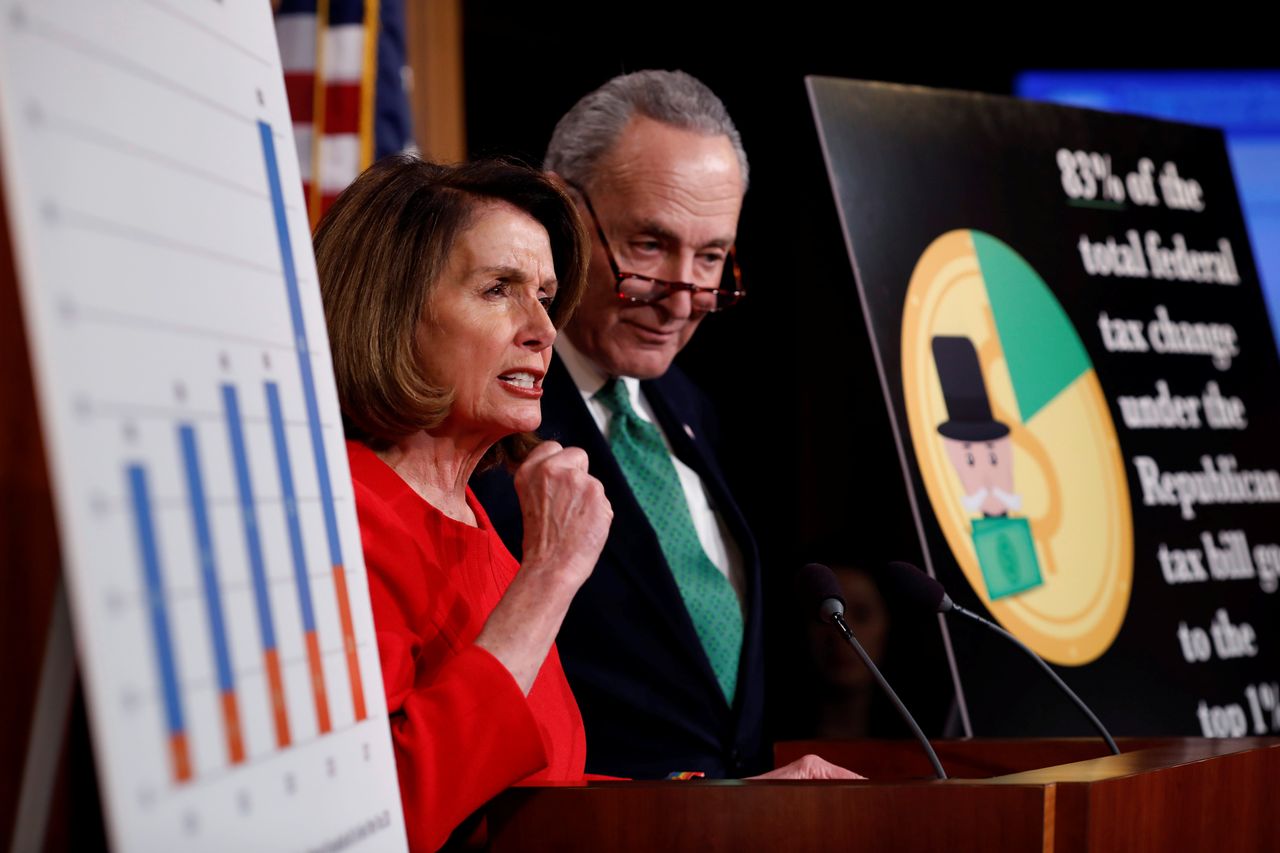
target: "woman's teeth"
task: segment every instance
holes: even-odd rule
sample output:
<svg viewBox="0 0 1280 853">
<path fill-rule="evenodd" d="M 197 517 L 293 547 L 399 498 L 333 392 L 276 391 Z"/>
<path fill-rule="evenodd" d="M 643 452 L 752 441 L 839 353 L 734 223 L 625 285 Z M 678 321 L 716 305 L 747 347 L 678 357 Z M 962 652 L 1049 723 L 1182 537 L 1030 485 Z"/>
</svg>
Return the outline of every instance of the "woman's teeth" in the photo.
<svg viewBox="0 0 1280 853">
<path fill-rule="evenodd" d="M 503 381 L 521 388 L 530 389 L 535 388 L 535 379 L 531 374 L 525 373 L 515 373 L 498 377 Z"/>
</svg>

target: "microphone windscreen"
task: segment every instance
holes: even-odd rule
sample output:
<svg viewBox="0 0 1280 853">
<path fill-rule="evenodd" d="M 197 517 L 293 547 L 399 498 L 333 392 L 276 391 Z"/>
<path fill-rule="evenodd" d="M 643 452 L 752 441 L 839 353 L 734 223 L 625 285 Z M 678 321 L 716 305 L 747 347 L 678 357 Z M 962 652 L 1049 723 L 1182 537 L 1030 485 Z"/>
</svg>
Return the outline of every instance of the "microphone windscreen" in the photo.
<svg viewBox="0 0 1280 853">
<path fill-rule="evenodd" d="M 899 561 L 894 561 L 887 564 L 886 571 L 880 576 L 887 593 L 907 603 L 910 607 L 933 613 L 940 612 L 946 595 L 943 586 L 936 580 L 912 564 Z"/>
<path fill-rule="evenodd" d="M 795 586 L 798 598 L 802 605 L 821 621 L 825 621 L 820 612 L 821 605 L 828 599 L 835 599 L 841 602 L 842 607 L 846 602 L 838 581 L 831 569 L 824 564 L 810 563 L 802 567 L 797 574 Z"/>
</svg>

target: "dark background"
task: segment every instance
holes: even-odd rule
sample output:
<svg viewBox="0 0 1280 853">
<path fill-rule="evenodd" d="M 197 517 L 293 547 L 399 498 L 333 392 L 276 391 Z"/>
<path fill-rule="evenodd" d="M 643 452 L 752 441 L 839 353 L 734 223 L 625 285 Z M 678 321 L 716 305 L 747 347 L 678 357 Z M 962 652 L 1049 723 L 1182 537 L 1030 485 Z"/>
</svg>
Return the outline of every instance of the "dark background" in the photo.
<svg viewBox="0 0 1280 853">
<path fill-rule="evenodd" d="M 1217 7 L 1217 17 L 1168 20 L 1088 6 L 1046 9 L 1035 24 L 1019 11 L 1000 19 L 993 10 L 940 19 L 933 11 L 777 3 L 744 15 L 744 4 L 589 4 L 522 5 L 474 0 L 464 7 L 464 57 L 469 155 L 512 155 L 537 165 L 556 121 L 581 96 L 616 74 L 648 68 L 680 68 L 702 79 L 724 100 L 742 135 L 752 170 L 739 231 L 739 252 L 749 297 L 729 313 L 708 318 L 679 360 L 719 405 L 727 442 L 723 453 L 739 499 L 754 525 L 765 562 L 774 732 L 778 737 L 808 735 L 812 685 L 792 656 L 804 654 L 802 622 L 789 603 L 787 577 L 809 559 L 877 566 L 889 559 L 923 562 L 875 363 L 804 89 L 803 76 L 811 74 L 1010 94 L 1018 71 L 1033 68 L 1231 68 L 1268 64 L 1274 55 L 1256 22 Z M 891 600 L 892 620 L 884 669 L 929 734 L 941 734 L 951 705 L 951 682 L 936 620 L 896 611 Z M 871 718 L 873 734 L 896 735 L 905 731 L 878 707 Z"/>
</svg>

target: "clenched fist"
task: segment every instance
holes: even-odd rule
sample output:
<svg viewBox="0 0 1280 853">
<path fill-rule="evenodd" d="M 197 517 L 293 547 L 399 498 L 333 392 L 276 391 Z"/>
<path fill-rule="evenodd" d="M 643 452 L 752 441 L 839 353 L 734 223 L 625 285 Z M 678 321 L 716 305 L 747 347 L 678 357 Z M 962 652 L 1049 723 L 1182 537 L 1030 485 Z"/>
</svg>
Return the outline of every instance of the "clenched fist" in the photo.
<svg viewBox="0 0 1280 853">
<path fill-rule="evenodd" d="M 579 448 L 565 448 L 553 441 L 547 441 L 535 448 L 515 473 L 514 484 L 522 511 L 524 532 L 522 572 L 546 572 L 575 590 L 588 578 L 606 541 L 613 513 L 601 483 L 588 473 L 588 456 Z"/>
<path fill-rule="evenodd" d="M 475 643 L 491 652 L 509 671 L 526 694 L 531 688 L 575 593 L 591 573 L 606 540 L 613 513 L 600 482 L 588 473 L 588 458 L 584 451 L 549 441 L 536 446 L 516 472 L 514 482 L 524 518 L 523 560 L 518 574 L 490 616 Z"/>
</svg>

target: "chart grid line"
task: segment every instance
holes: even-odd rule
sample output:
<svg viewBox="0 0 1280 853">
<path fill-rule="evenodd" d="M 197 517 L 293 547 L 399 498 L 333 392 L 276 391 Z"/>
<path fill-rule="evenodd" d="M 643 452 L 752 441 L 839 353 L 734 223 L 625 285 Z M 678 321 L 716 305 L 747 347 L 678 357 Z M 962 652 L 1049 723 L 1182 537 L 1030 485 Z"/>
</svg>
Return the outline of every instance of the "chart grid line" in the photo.
<svg viewBox="0 0 1280 853">
<path fill-rule="evenodd" d="M 183 241 L 139 227 L 127 225 L 85 211 L 54 205 L 46 206 L 46 215 L 71 227 L 75 227 L 109 236 L 141 243 L 219 262 L 273 277 L 280 275 L 280 270 L 250 259 L 196 244 Z"/>
<path fill-rule="evenodd" d="M 197 164 L 182 160 L 167 153 L 141 144 L 136 141 L 119 136 L 107 130 L 68 117 L 46 112 L 43 108 L 36 108 L 29 114 L 33 124 L 87 144 L 142 160 L 147 166 L 160 166 L 180 174 L 231 190 L 257 200 L 266 201 L 266 193 L 259 189 L 230 180 Z"/>
<path fill-rule="evenodd" d="M 15 23 L 16 29 L 23 30 L 83 57 L 87 57 L 168 92 L 180 95 L 194 103 L 199 104 L 228 117 L 248 123 L 255 121 L 253 116 L 239 111 L 186 86 L 179 84 L 169 77 L 155 70 L 116 53 L 101 45 L 72 34 L 43 19 L 34 19 L 24 10 L 17 16 L 21 21 Z"/>
</svg>

